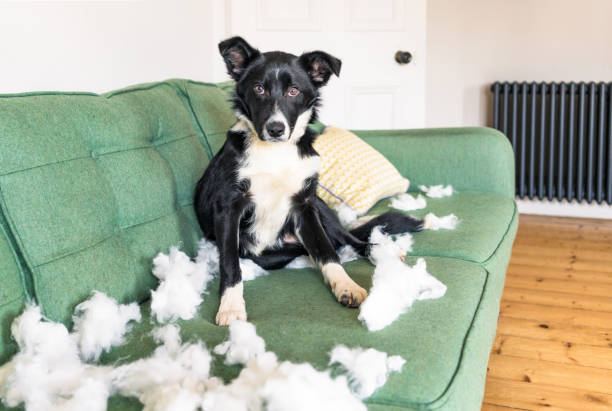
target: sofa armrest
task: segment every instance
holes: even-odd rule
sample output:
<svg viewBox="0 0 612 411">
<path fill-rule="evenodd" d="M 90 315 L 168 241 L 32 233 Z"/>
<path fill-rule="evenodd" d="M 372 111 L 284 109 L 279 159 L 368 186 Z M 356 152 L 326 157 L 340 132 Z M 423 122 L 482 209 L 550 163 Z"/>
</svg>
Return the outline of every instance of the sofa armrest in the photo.
<svg viewBox="0 0 612 411">
<path fill-rule="evenodd" d="M 498 193 L 514 199 L 515 188 L 514 155 L 511 145 L 506 137 L 497 130 L 482 127 L 460 128 L 416 129 L 410 130 L 360 130 L 352 131 L 388 158 L 402 174 L 411 181 L 411 191 L 419 185 L 452 184 L 455 189 L 474 191 Z"/>
</svg>

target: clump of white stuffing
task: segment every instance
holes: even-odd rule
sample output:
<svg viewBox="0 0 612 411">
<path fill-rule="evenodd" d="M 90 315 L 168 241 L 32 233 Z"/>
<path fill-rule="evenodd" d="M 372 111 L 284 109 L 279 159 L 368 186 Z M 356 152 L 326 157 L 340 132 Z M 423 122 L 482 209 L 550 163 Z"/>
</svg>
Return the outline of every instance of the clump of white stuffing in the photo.
<svg viewBox="0 0 612 411">
<path fill-rule="evenodd" d="M 169 254 L 159 253 L 153 261 L 153 274 L 160 279 L 160 283 L 156 290 L 151 292 L 151 309 L 158 322 L 174 321 L 178 319 L 188 320 L 194 317 L 202 300 L 202 295 L 205 291 L 208 284 L 213 277 L 219 274 L 219 252 L 215 244 L 202 237 L 198 244 L 198 253 L 194 261 L 176 247 L 171 247 Z M 269 273 L 250 259 L 240 259 L 240 264 L 243 280 L 248 281 Z"/>
<path fill-rule="evenodd" d="M 141 318 L 140 309 L 137 303 L 125 304 L 118 304 L 116 300 L 99 291 L 94 291 L 89 299 L 76 306 L 73 321 L 74 325 L 72 334 L 77 342 L 83 361 L 97 361 L 102 352 L 108 352 L 111 347 L 122 344 L 124 340 L 124 335 L 129 329 L 128 323 L 132 321 L 140 322 Z"/>
<path fill-rule="evenodd" d="M 432 213 L 428 213 L 424 219 L 424 228 L 436 231 L 441 229 L 454 230 L 459 222 L 458 218 L 454 214 L 450 214 L 446 216 L 439 217 Z"/>
<path fill-rule="evenodd" d="M 435 198 L 440 198 L 450 196 L 453 194 L 454 190 L 451 185 L 436 185 L 430 186 L 420 185 L 419 188 L 421 191 L 425 192 L 428 197 Z"/>
<path fill-rule="evenodd" d="M 341 202 L 335 209 L 336 213 L 337 211 L 338 218 L 343 226 L 347 226 L 354 222 L 358 217 L 358 212 L 351 207 L 347 203 Z"/>
<path fill-rule="evenodd" d="M 425 208 L 427 204 L 425 197 L 419 193 L 416 198 L 411 195 L 407 193 L 403 193 L 392 199 L 390 205 L 393 208 L 405 211 L 409 211 L 421 209 Z"/>
<path fill-rule="evenodd" d="M 390 236 L 382 232 L 380 227 L 374 227 L 370 239 L 372 246 L 370 252 L 370 258 L 376 266 L 373 274 L 372 285 L 367 298 L 360 306 L 359 320 L 371 331 L 377 331 L 389 325 L 410 307 L 416 299 L 438 298 L 444 295 L 446 291 L 446 286 L 427 272 L 425 260 L 420 257 L 414 266 L 410 267 L 403 262 L 403 258 L 408 242 L 402 235 L 397 242 Z"/>
<path fill-rule="evenodd" d="M 373 229 L 369 239 L 371 246 L 369 257 L 373 264 L 377 265 L 382 262 L 386 262 L 390 260 L 403 260 L 408 252 L 412 251 L 413 241 L 412 235 L 408 233 L 398 235 L 394 237 L 383 232 L 381 226 L 378 226 Z"/>
<path fill-rule="evenodd" d="M 219 275 L 219 252 L 217 246 L 206 238 L 202 238 L 198 244 L 198 253 L 195 259 L 196 263 L 203 264 L 207 267 L 210 273 L 214 276 Z M 239 261 L 243 281 L 250 281 L 260 276 L 268 274 L 268 271 L 256 264 L 253 260 L 240 258 Z"/>
<path fill-rule="evenodd" d="M 399 355 L 389 356 L 385 353 L 372 348 L 364 349 L 359 347 L 351 349 L 343 345 L 338 345 L 330 352 L 330 364 L 336 363 L 341 365 L 343 369 L 347 371 L 350 387 L 357 396 L 361 398 L 366 398 L 372 395 L 375 391 L 386 383 L 388 377 L 391 372 L 399 372 L 406 361 Z"/>
<path fill-rule="evenodd" d="M 353 247 L 349 245 L 345 245 L 337 250 L 338 255 L 341 264 L 348 262 L 353 261 L 361 257 Z M 305 255 L 294 258 L 291 262 L 287 264 L 284 268 L 294 269 L 307 268 L 316 268 L 315 264 L 312 261 L 308 256 Z"/>
<path fill-rule="evenodd" d="M 260 266 L 256 264 L 253 260 L 247 259 L 240 259 L 239 264 L 240 262 L 241 276 L 243 281 L 250 281 L 260 276 L 268 274 L 268 272 Z"/>
<path fill-rule="evenodd" d="M 10 330 L 19 347 L 19 352 L 0 369 L 0 397 L 6 406 L 15 407 L 23 403 L 27 411 L 39 411 L 55 409 L 66 410 L 105 410 L 108 397 L 110 393 L 110 367 L 102 367 L 85 364 L 80 360 L 77 344 L 63 324 L 44 320 L 39 306 L 28 306 L 21 315 L 14 320 Z"/>
<path fill-rule="evenodd" d="M 227 410 L 246 411 L 317 410 L 328 411 L 345 410 L 366 411 L 365 405 L 351 393 L 346 377 L 331 378 L 328 372 L 318 371 L 308 363 L 296 364 L 287 361 L 279 363 L 274 353 L 264 351 L 265 344 L 261 341 L 253 344 L 258 338 L 253 325 L 247 326 L 245 322 L 234 321 L 230 326 L 230 336 L 231 348 L 220 350 L 226 352 L 226 358 L 240 352 L 239 358 L 235 358 L 236 362 L 247 362 L 237 378 L 226 385 L 220 385 L 205 392 L 202 401 L 202 408 L 208 411 L 223 411 Z M 236 334 L 232 334 L 231 327 L 237 323 L 236 330 L 243 334 L 240 339 L 235 338 Z"/>
<path fill-rule="evenodd" d="M 113 386 L 121 395 L 137 397 L 144 406 L 144 410 L 196 410 L 200 404 L 202 394 L 207 390 L 222 384 L 220 380 L 210 376 L 211 355 L 201 342 L 181 344 L 178 326 L 171 324 L 153 330 L 152 334 L 156 341 L 162 343 L 150 357 L 142 359 L 117 367 L 113 372 Z"/>
<path fill-rule="evenodd" d="M 207 264 L 203 262 L 194 262 L 184 253 L 176 247 L 172 247 L 169 254 L 159 253 L 153 261 L 153 274 L 160 279 L 160 283 L 156 290 L 151 291 L 151 311 L 159 322 L 173 321 L 179 319 L 187 320 L 194 317 L 198 307 L 202 301 L 201 295 L 204 291 L 208 283 L 213 277 L 208 268 Z"/>
<path fill-rule="evenodd" d="M 312 261 L 308 256 L 303 255 L 295 258 L 284 267 L 285 268 L 292 269 L 311 268 L 315 268 L 315 264 Z"/>
<path fill-rule="evenodd" d="M 235 320 L 229 324 L 229 339 L 214 348 L 214 353 L 220 355 L 225 355 L 225 363 L 229 365 L 236 364 L 244 364 L 251 360 L 256 358 L 265 352 L 265 341 L 256 334 L 255 326 L 251 323 L 245 321 Z"/>
</svg>

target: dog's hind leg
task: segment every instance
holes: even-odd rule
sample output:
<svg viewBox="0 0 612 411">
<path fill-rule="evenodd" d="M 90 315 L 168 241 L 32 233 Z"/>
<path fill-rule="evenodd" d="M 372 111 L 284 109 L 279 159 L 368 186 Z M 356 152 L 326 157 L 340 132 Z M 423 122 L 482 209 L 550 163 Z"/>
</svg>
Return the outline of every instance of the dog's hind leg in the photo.
<svg viewBox="0 0 612 411">
<path fill-rule="evenodd" d="M 345 245 L 349 245 L 355 249 L 359 254 L 365 256 L 368 244 L 367 239 L 363 241 L 356 237 L 344 228 L 340 222 L 335 212 L 321 200 L 318 196 L 315 204 L 323 227 L 334 248 L 337 249 Z"/>
<path fill-rule="evenodd" d="M 317 209 L 312 203 L 307 201 L 296 210 L 294 215 L 296 231 L 298 238 L 314 261 L 321 269 L 325 282 L 329 284 L 337 300 L 342 304 L 352 308 L 357 307 L 364 301 L 367 296 L 366 290 L 361 287 L 351 279 L 340 264 L 339 258 L 332 243 L 328 237 L 322 223 Z"/>
<path fill-rule="evenodd" d="M 294 244 L 285 244 L 280 248 L 275 248 L 265 249 L 259 256 L 248 255 L 245 257 L 254 261 L 258 265 L 266 270 L 275 269 L 279 269 L 287 265 L 295 258 L 303 255 L 307 255 L 307 251 L 302 244 L 296 243 Z"/>
</svg>

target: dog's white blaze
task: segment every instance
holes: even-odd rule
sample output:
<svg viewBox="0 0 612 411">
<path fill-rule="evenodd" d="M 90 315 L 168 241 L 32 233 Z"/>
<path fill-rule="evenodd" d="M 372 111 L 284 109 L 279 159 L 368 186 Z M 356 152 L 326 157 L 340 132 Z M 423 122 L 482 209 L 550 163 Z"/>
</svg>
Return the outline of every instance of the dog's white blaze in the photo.
<svg viewBox="0 0 612 411">
<path fill-rule="evenodd" d="M 275 104 L 274 111 L 273 113 L 266 122 L 266 124 L 272 122 L 281 122 L 284 126 L 284 133 L 280 136 L 275 138 L 281 141 L 286 141 L 289 135 L 290 129 L 288 122 L 285 116 L 279 108 L 277 104 Z M 263 131 L 265 139 L 272 139 L 273 137 L 269 135 L 269 134 L 265 125 Z"/>
<path fill-rule="evenodd" d="M 274 245 L 281 229 L 288 217 L 291 206 L 291 197 L 302 189 L 305 180 L 317 173 L 320 165 L 320 160 L 318 156 L 303 158 L 299 156 L 297 146 L 291 142 L 264 142 L 256 136 L 253 136 L 245 153 L 245 159 L 239 170 L 239 177 L 250 179 L 250 194 L 255 207 L 251 228 L 251 232 L 255 239 L 255 244 L 250 247 L 250 251 L 257 255 L 267 247 Z"/>
</svg>

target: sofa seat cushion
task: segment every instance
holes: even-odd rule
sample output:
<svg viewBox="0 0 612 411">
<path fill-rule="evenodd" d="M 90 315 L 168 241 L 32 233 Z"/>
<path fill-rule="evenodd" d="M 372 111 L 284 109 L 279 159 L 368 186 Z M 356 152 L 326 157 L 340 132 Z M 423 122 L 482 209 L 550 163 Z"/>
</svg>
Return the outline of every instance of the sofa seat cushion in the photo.
<svg viewBox="0 0 612 411">
<path fill-rule="evenodd" d="M 0 96 L 0 207 L 32 277 L 34 296 L 48 318 L 68 323 L 75 305 L 86 298 L 95 289 L 105 292 L 123 302 L 145 300 L 156 281 L 151 272 L 151 259 L 160 251 L 182 241 L 186 250 L 193 251 L 200 235 L 193 209 L 193 188 L 208 163 L 208 156 L 200 141 L 199 133 L 179 91 L 172 83 L 163 82 L 132 87 L 103 95 L 79 93 L 40 93 Z"/>
<path fill-rule="evenodd" d="M 515 203 L 512 199 L 499 194 L 478 192 L 460 191 L 449 197 L 439 198 L 427 198 L 427 208 L 404 213 L 423 218 L 427 213 L 432 212 L 439 217 L 453 213 L 458 217 L 459 222 L 455 230 L 425 230 L 414 235 L 414 246 L 411 254 L 422 256 L 437 256 L 457 258 L 478 263 L 484 262 L 494 253 L 512 221 L 515 213 Z M 379 214 L 389 210 L 396 210 L 390 207 L 391 198 L 379 202 L 367 213 L 371 215 Z"/>
<path fill-rule="evenodd" d="M 448 286 L 447 294 L 439 299 L 416 302 L 410 310 L 385 329 L 377 332 L 369 332 L 358 321 L 359 310 L 346 308 L 337 303 L 319 273 L 315 269 L 277 270 L 267 275 L 245 283 L 245 297 L 249 320 L 257 326 L 258 333 L 265 339 L 268 349 L 275 352 L 281 360 L 312 363 L 318 369 L 326 369 L 329 358 L 327 353 L 337 344 L 371 347 L 393 354 L 402 355 L 407 361 L 401 374 L 392 374 L 385 386 L 369 399 L 369 403 L 394 404 L 406 407 L 420 407 L 437 400 L 445 394 L 461 361 L 465 341 L 481 299 L 487 275 L 484 269 L 475 264 L 459 260 L 427 256 L 428 270 Z M 214 320 L 218 304 L 217 288 L 219 283 L 215 280 L 209 287 L 197 317 L 192 320 L 179 322 L 184 341 L 202 339 L 210 350 L 227 337 L 227 328 L 214 326 Z M 148 356 L 156 346 L 148 334 L 155 324 L 151 319 L 149 308 L 146 303 L 143 307 L 144 318 L 134 329 L 127 344 L 117 348 L 102 357 L 103 363 L 121 363 Z M 367 260 L 362 259 L 345 264 L 346 269 L 359 284 L 369 289 L 373 267 Z M 222 357 L 216 357 L 212 373 L 227 380 L 236 376 L 242 367 L 222 365 Z M 112 409 L 122 409 L 130 404 L 136 406 L 138 401 L 114 398 Z M 410 257 L 407 262 L 412 265 L 417 258 Z"/>
</svg>

